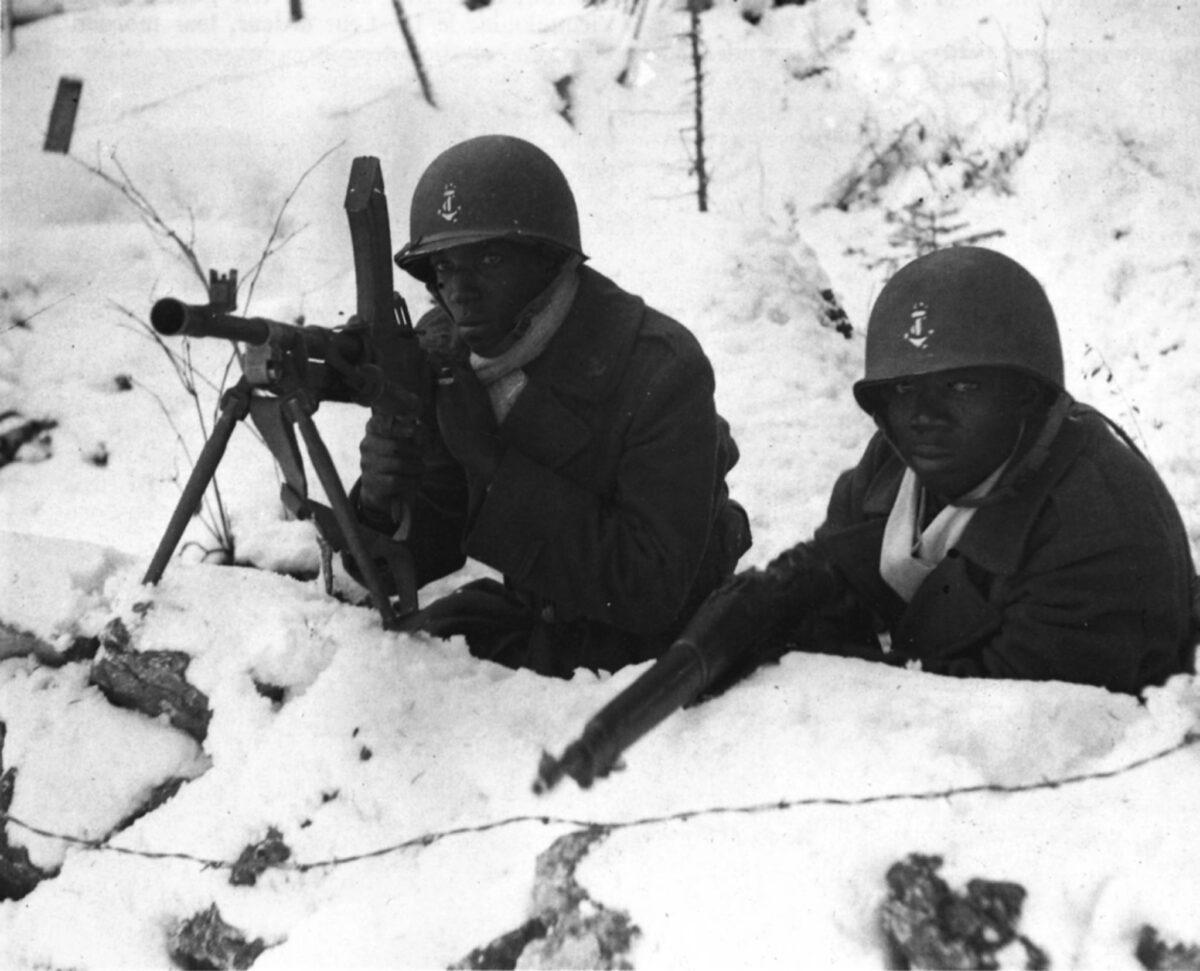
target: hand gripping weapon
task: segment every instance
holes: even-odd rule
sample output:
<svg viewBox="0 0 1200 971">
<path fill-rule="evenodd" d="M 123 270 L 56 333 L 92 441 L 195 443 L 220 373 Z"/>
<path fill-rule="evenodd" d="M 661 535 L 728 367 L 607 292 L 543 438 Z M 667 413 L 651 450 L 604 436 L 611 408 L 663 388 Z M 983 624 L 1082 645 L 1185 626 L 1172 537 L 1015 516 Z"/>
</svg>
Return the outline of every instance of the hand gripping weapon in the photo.
<svg viewBox="0 0 1200 971">
<path fill-rule="evenodd" d="M 756 635 L 751 605 L 740 597 L 744 582 L 736 578 L 710 596 L 664 655 L 585 723 L 582 733 L 557 758 L 543 751 L 532 790 L 539 795 L 555 787 L 567 775 L 585 789 L 620 766 L 624 751 L 680 708 L 691 703 L 753 655 L 761 636 Z"/>
<path fill-rule="evenodd" d="M 623 752 L 680 708 L 725 689 L 759 665 L 791 648 L 784 633 L 793 630 L 809 609 L 832 600 L 845 585 L 835 566 L 809 544 L 800 544 L 776 558 L 765 570 L 750 570 L 732 577 L 708 596 L 667 651 L 655 663 L 596 713 L 558 758 L 543 751 L 533 787 L 535 793 L 546 793 L 568 775 L 584 789 L 620 766 Z"/>
</svg>

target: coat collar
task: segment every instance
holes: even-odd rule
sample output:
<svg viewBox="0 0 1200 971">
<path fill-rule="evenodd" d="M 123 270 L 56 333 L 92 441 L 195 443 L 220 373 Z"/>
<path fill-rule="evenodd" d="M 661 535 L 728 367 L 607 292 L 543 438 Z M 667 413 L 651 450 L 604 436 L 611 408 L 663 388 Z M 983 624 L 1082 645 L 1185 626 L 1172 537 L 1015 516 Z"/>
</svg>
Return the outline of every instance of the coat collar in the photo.
<svg viewBox="0 0 1200 971">
<path fill-rule="evenodd" d="M 578 269 L 579 286 L 564 321 L 544 351 L 523 368 L 531 380 L 556 393 L 594 401 L 602 399 L 623 374 L 646 313 L 646 306 L 642 298 L 626 292 L 611 280 L 586 265 Z M 435 306 L 416 324 L 422 347 L 433 358 L 466 360 L 469 352 L 456 338 L 451 318 L 431 288 Z"/>
<path fill-rule="evenodd" d="M 623 373 L 645 314 L 645 304 L 641 298 L 625 292 L 609 279 L 586 266 L 580 269 L 580 284 L 574 301 L 562 326 L 541 356 L 526 366 L 530 380 L 547 386 L 562 394 L 593 400 L 601 400 Z"/>
<path fill-rule="evenodd" d="M 993 575 L 1009 575 L 1015 572 L 1023 560 L 1028 535 L 1048 496 L 1086 446 L 1089 437 L 1088 416 L 1095 413 L 1085 406 L 1073 404 L 1036 466 L 1030 469 L 1019 460 L 998 484 L 997 491 L 1005 487 L 1011 475 L 1018 476 L 1005 500 L 978 508 L 972 521 L 957 544 L 960 553 Z M 880 434 L 878 443 L 890 452 L 868 484 L 863 501 L 863 513 L 870 517 L 888 515 L 896 498 L 905 467 Z"/>
</svg>

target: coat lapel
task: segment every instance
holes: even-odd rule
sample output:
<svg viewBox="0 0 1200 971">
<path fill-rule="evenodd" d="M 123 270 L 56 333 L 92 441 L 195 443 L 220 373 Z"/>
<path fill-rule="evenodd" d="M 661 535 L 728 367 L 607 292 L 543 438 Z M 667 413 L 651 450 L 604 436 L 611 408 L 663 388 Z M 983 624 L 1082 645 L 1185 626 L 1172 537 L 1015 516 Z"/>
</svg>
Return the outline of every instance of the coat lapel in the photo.
<svg viewBox="0 0 1200 971">
<path fill-rule="evenodd" d="M 586 267 L 580 269 L 580 285 L 575 299 L 561 327 L 541 356 L 525 367 L 528 382 L 501 427 L 501 439 L 539 463 L 559 470 L 586 448 L 593 438 L 593 427 L 586 417 L 592 405 L 603 400 L 615 387 L 625 372 L 646 310 L 642 299 L 626 293 L 594 270 Z"/>
<path fill-rule="evenodd" d="M 531 383 L 536 382 L 559 394 L 595 401 L 602 399 L 614 386 L 624 372 L 645 313 L 645 306 L 641 298 L 620 290 L 614 283 L 593 270 L 584 266 L 580 271 L 580 285 L 575 300 L 562 327 L 541 356 L 525 368 Z"/>
<path fill-rule="evenodd" d="M 1050 493 L 1072 465 L 1087 443 L 1088 432 L 1078 415 L 1072 414 L 1060 427 L 1048 458 L 1011 496 L 993 506 L 981 506 L 956 546 L 963 555 L 993 575 L 1009 576 L 1017 571 L 1024 558 L 1028 536 Z"/>
</svg>

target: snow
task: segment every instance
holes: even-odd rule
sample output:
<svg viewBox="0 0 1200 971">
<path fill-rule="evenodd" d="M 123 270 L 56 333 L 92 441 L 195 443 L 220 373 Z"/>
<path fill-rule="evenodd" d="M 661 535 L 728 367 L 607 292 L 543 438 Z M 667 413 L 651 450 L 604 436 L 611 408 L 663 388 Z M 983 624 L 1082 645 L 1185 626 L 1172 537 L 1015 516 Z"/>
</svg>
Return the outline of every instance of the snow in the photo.
<svg viewBox="0 0 1200 971">
<path fill-rule="evenodd" d="M 199 303 L 202 287 L 178 249 L 90 166 L 134 187 L 207 267 L 241 269 L 243 312 L 334 326 L 353 310 L 353 268 L 341 204 L 352 157 L 378 155 L 390 196 L 394 245 L 405 238 L 408 192 L 433 154 L 462 137 L 498 130 L 534 139 L 560 162 L 579 198 L 585 247 L 596 267 L 691 326 L 715 363 L 719 403 L 742 449 L 731 490 L 750 510 L 756 541 L 742 565 L 759 565 L 818 525 L 834 475 L 855 459 L 871 428 L 851 399 L 868 309 L 892 262 L 914 255 L 889 243 L 899 211 L 918 201 L 1024 263 L 1046 284 L 1063 330 L 1069 388 L 1122 422 L 1158 465 L 1200 549 L 1200 463 L 1192 446 L 1200 379 L 1190 322 L 1197 312 L 1198 183 L 1191 150 L 1200 124 L 1200 28 L 1188 6 L 1167 2 L 832 0 L 766 10 L 755 27 L 727 0 L 704 14 L 710 213 L 696 213 L 685 134 L 691 119 L 685 13 L 654 2 L 630 59 L 635 23 L 618 3 L 499 0 L 473 13 L 457 2 L 406 1 L 438 107 L 423 102 L 390 5 L 308 0 L 299 25 L 276 0 L 164 0 L 134 4 L 71 0 L 66 13 L 20 28 L 2 67 L 3 166 L 0 173 L 0 408 L 59 423 L 0 471 L 0 759 L 16 772 L 6 838 L 55 874 L 21 901 L 0 903 L 0 967 L 165 968 L 170 928 L 215 901 L 227 921 L 270 945 L 254 967 L 444 967 L 529 918 L 536 857 L 558 837 L 592 822 L 611 827 L 576 872 L 594 902 L 627 912 L 640 930 L 628 959 L 637 967 L 881 966 L 878 914 L 888 866 L 914 852 L 938 854 L 953 887 L 976 876 L 1019 882 L 1028 892 L 1020 927 L 1060 967 L 1130 968 L 1143 923 L 1169 941 L 1200 943 L 1200 755 L 1179 743 L 1200 727 L 1200 684 L 1181 675 L 1137 700 L 1074 684 L 955 680 L 833 657 L 791 655 L 716 699 L 674 715 L 628 752 L 626 768 L 583 792 L 568 781 L 541 798 L 529 790 L 542 749 L 559 752 L 593 713 L 644 669 L 555 681 L 471 659 L 463 643 L 382 632 L 376 614 L 325 594 L 312 529 L 283 518 L 272 461 L 247 427 L 237 429 L 218 476 L 242 566 L 200 563 L 213 540 L 198 520 L 157 588 L 139 582 L 210 424 L 217 392 L 201 379 L 195 401 L 141 321 L 164 294 Z M 3 646 L 37 634 L 54 654 L 102 631 L 119 616 L 138 650 L 182 650 L 214 713 L 203 745 L 159 720 L 108 705 L 79 661 L 53 667 Z M 823 205 L 840 182 L 909 127 L 904 166 L 849 212 Z M 40 151 L 58 76 L 85 79 L 71 158 Z M 344 479 L 354 478 L 363 411 L 325 403 L 315 417 Z M 292 851 L 291 864 L 234 887 L 225 867 L 275 826 Z M 219 385 L 229 353 L 218 341 L 191 342 L 195 372 Z M 175 797 L 110 837 L 158 784 L 188 778 Z M 822 316 L 821 290 L 833 289 L 857 330 L 847 341 Z M 574 128 L 563 120 L 553 82 L 571 73 Z M 488 570 L 476 563 L 422 599 Z M 415 314 L 428 298 L 398 277 Z"/>
</svg>

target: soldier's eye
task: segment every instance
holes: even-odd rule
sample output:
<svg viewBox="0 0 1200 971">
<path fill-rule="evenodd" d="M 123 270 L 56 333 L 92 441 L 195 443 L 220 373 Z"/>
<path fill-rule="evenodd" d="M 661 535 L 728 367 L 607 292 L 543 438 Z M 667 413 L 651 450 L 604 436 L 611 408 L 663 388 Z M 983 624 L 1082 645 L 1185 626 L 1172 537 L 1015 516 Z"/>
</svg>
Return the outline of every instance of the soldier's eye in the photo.
<svg viewBox="0 0 1200 971">
<path fill-rule="evenodd" d="M 894 382 L 891 386 L 891 390 L 893 394 L 899 397 L 906 396 L 912 393 L 914 389 L 914 383 L 906 381 Z"/>
<path fill-rule="evenodd" d="M 958 394 L 969 394 L 979 389 L 979 382 L 968 380 L 956 380 L 948 383 L 948 386 L 953 393 Z"/>
<path fill-rule="evenodd" d="M 500 253 L 494 252 L 489 252 L 482 255 L 480 259 L 480 265 L 488 267 L 492 267 L 500 265 L 504 262 L 504 258 Z"/>
</svg>

